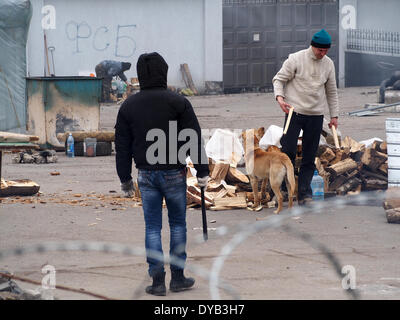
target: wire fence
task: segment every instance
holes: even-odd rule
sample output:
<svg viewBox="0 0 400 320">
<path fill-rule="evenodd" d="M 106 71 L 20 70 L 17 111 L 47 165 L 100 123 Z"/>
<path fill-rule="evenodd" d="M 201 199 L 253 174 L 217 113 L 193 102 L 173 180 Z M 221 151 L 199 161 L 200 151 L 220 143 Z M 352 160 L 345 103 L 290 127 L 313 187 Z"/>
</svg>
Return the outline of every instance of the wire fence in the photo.
<svg viewBox="0 0 400 320">
<path fill-rule="evenodd" d="M 381 54 L 400 55 L 400 32 L 395 32 L 378 30 L 362 29 L 348 29 L 347 32 L 347 50 L 353 50 L 361 52 L 377 53 Z"/>
<path fill-rule="evenodd" d="M 184 262 L 173 256 L 163 256 L 156 252 L 146 252 L 144 248 L 138 248 L 127 245 L 115 243 L 75 241 L 66 241 L 41 243 L 14 248 L 0 250 L 0 260 L 15 256 L 22 256 L 28 254 L 41 254 L 45 252 L 58 251 L 62 252 L 71 251 L 80 251 L 85 252 L 94 251 L 106 253 L 117 253 L 127 256 L 148 256 L 166 263 L 184 267 L 209 282 L 209 288 L 210 298 L 216 300 L 221 299 L 220 293 L 221 289 L 233 299 L 237 300 L 241 299 L 241 293 L 233 284 L 221 279 L 221 274 L 227 259 L 239 245 L 248 240 L 251 235 L 279 228 L 285 232 L 305 242 L 323 255 L 330 264 L 339 279 L 343 277 L 341 270 L 343 265 L 337 255 L 327 246 L 316 239 L 310 234 L 297 230 L 286 223 L 289 218 L 303 215 L 314 212 L 323 212 L 328 208 L 334 207 L 340 209 L 348 205 L 369 205 L 371 200 L 382 201 L 385 193 L 379 192 L 364 192 L 359 195 L 348 198 L 343 197 L 317 202 L 310 206 L 302 207 L 297 206 L 292 209 L 285 209 L 278 215 L 273 216 L 264 221 L 258 221 L 252 224 L 233 228 L 224 227 L 214 236 L 224 238 L 229 237 L 230 239 L 221 249 L 220 253 L 215 259 L 210 270 L 191 263 L 184 264 Z M 132 297 L 127 299 L 139 299 L 144 293 L 144 284 L 149 281 L 146 277 L 136 289 Z M 344 289 L 350 299 L 361 299 L 361 292 L 357 289 Z M 95 294 L 87 291 L 81 294 L 88 294 L 101 299 L 114 299 L 101 294 Z M 77 289 L 57 285 L 55 289 L 67 290 L 77 292 Z M 205 240 L 198 238 L 198 244 L 202 244 Z M 18 277 L 13 277 L 17 280 L 31 281 Z"/>
</svg>

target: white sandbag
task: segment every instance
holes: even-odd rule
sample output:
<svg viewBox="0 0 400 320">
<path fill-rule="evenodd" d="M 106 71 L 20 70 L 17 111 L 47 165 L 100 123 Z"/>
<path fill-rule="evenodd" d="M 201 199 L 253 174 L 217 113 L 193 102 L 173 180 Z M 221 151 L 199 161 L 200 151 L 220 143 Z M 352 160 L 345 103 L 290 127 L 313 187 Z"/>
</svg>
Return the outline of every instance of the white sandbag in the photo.
<svg viewBox="0 0 400 320">
<path fill-rule="evenodd" d="M 270 146 L 273 145 L 279 147 L 277 148 L 281 148 L 280 140 L 283 134 L 283 128 L 280 127 L 275 125 L 271 125 L 266 131 L 264 135 L 259 142 L 260 149 L 261 148 L 266 149 Z"/>
<path fill-rule="evenodd" d="M 244 153 L 242 145 L 237 135 L 233 132 L 228 130 L 220 129 L 216 129 L 216 130 L 206 145 L 205 148 L 207 156 L 215 161 L 226 161 L 232 164 L 237 164 L 241 159 Z"/>
<path fill-rule="evenodd" d="M 283 128 L 280 127 L 275 125 L 271 125 L 266 131 L 264 135 L 261 139 L 259 143 L 260 148 L 261 148 L 266 150 L 270 145 L 276 146 L 279 148 L 281 148 L 280 140 L 283 134 Z M 300 137 L 302 137 L 303 132 L 301 129 L 299 136 Z M 298 145 L 300 145 L 302 141 L 298 140 Z"/>
</svg>

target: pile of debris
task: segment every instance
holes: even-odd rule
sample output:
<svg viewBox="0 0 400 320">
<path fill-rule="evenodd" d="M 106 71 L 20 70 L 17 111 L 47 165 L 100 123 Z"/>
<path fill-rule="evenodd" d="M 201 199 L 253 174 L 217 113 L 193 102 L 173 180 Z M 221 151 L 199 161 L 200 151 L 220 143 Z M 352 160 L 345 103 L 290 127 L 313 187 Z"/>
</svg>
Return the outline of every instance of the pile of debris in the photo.
<svg viewBox="0 0 400 320">
<path fill-rule="evenodd" d="M 324 177 L 325 187 L 325 192 L 333 192 L 338 195 L 355 194 L 362 192 L 360 191 L 385 190 L 388 186 L 388 167 L 387 144 L 383 141 L 375 141 L 368 147 L 364 144 L 358 142 L 347 136 L 341 142 L 341 147 L 337 148 L 326 145 L 321 145 L 318 151 L 316 161 L 316 166 L 320 176 Z M 297 157 L 296 164 L 301 162 L 301 158 Z"/>
<path fill-rule="evenodd" d="M 217 211 L 220 210 L 239 209 L 247 208 L 248 202 L 252 200 L 253 196 L 252 195 L 250 182 L 248 176 L 243 173 L 233 165 L 227 162 L 219 161 L 214 163 L 210 158 L 210 180 L 205 191 L 205 204 L 208 209 Z M 201 191 L 197 184 L 197 178 L 193 176 L 190 170 L 188 170 L 187 185 L 187 203 L 189 207 L 193 207 L 201 205 Z M 189 164 L 190 168 L 193 165 Z"/>
<path fill-rule="evenodd" d="M 34 163 L 38 164 L 51 163 L 56 163 L 58 160 L 58 158 L 55 151 L 53 150 L 44 150 L 39 152 L 30 150 L 20 152 L 12 157 L 12 162 L 15 163 Z"/>
</svg>

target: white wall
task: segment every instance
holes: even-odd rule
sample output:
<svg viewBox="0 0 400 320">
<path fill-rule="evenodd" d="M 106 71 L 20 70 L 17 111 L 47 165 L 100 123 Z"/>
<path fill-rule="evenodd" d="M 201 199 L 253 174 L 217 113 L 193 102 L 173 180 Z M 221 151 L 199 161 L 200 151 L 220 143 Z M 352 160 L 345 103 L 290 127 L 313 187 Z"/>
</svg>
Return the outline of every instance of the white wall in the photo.
<svg viewBox="0 0 400 320">
<path fill-rule="evenodd" d="M 131 71 L 125 73 L 128 78 L 136 76 L 136 62 L 141 53 L 157 51 L 163 56 L 169 65 L 168 83 L 171 85 L 184 87 L 184 83 L 180 72 L 180 64 L 188 63 L 195 85 L 203 89 L 205 81 L 222 81 L 222 0 L 67 0 L 31 0 L 34 12 L 31 23 L 27 47 L 28 57 L 28 76 L 44 76 L 45 62 L 42 20 L 47 21 L 48 13 L 41 13 L 43 6 L 50 5 L 54 6 L 56 15 L 55 29 L 46 30 L 47 44 L 54 47 L 55 72 L 57 76 L 72 76 L 84 71 L 94 71 L 95 65 L 104 59 L 132 62 Z M 52 60 L 49 52 L 50 69 L 52 69 Z"/>
</svg>

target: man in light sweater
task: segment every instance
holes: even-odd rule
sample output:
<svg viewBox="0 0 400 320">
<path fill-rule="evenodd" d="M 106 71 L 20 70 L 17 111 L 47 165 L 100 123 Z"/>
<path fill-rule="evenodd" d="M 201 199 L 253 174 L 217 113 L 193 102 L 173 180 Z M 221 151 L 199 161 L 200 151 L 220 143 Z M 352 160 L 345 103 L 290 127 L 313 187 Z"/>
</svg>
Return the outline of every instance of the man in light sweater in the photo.
<svg viewBox="0 0 400 320">
<path fill-rule="evenodd" d="M 294 165 L 296 156 L 298 136 L 303 129 L 302 146 L 302 160 L 298 176 L 298 196 L 299 204 L 304 204 L 312 200 L 311 182 L 315 168 L 315 157 L 318 149 L 325 111 L 329 111 L 330 120 L 329 127 L 333 125 L 337 128 L 338 124 L 338 100 L 334 62 L 326 55 L 331 45 L 331 36 L 323 29 L 313 35 L 310 47 L 289 55 L 288 59 L 283 63 L 282 67 L 272 80 L 276 99 L 279 105 L 285 114 L 285 125 L 290 108 L 294 108 L 293 114 L 287 132 L 281 139 L 282 151 L 288 155 Z"/>
</svg>

